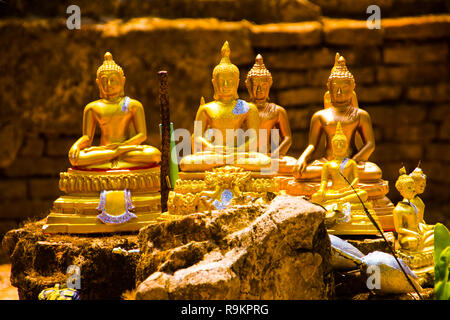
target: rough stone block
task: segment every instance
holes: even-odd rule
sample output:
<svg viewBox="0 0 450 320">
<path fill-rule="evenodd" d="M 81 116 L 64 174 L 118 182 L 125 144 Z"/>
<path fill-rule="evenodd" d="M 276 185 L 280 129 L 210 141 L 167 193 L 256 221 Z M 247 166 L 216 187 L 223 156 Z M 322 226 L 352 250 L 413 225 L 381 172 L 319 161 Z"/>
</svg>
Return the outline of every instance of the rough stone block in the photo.
<svg viewBox="0 0 450 320">
<path fill-rule="evenodd" d="M 387 101 L 393 101 L 397 100 L 400 96 L 402 91 L 401 87 L 397 86 L 386 86 L 378 85 L 380 86 L 366 87 L 359 87 L 356 92 L 358 97 L 359 104 L 368 103 L 377 103 Z"/>
<path fill-rule="evenodd" d="M 23 199 L 27 197 L 27 184 L 26 180 L 0 180 L 0 199 Z"/>
<path fill-rule="evenodd" d="M 252 25 L 250 29 L 251 31 L 251 37 L 252 45 L 257 48 L 275 48 L 292 47 L 311 46 L 318 45 L 321 41 L 322 25 L 318 22 L 304 22 L 300 23 L 282 23 L 262 25 Z"/>
<path fill-rule="evenodd" d="M 225 210 L 187 215 L 180 220 L 159 225 L 151 225 L 140 230 L 139 238 L 141 247 L 141 257 L 137 270 L 138 280 L 145 279 L 137 288 L 136 296 L 137 300 L 156 299 L 325 299 L 329 297 L 330 245 L 323 221 L 324 217 L 321 209 L 300 198 L 285 196 L 277 196 L 270 205 L 259 207 L 254 205 L 240 206 Z"/>
<path fill-rule="evenodd" d="M 450 89 L 450 83 L 441 83 L 433 86 L 424 86 L 410 87 L 407 91 L 407 99 L 412 101 L 425 102 L 444 102 L 449 101 L 450 97 L 449 93 Z"/>
<path fill-rule="evenodd" d="M 437 127 L 431 123 L 427 123 L 422 125 L 400 125 L 396 126 L 395 131 L 395 136 L 391 138 L 393 141 L 406 142 L 419 142 L 423 144 L 426 144 L 435 138 L 437 134 Z"/>
<path fill-rule="evenodd" d="M 81 288 L 79 292 L 82 300 L 102 299 L 119 300 L 125 291 L 133 289 L 135 284 L 135 270 L 138 257 L 138 253 L 129 253 L 125 250 L 138 249 L 136 235 L 128 235 L 96 237 L 84 237 L 61 235 L 47 235 L 42 233 L 43 221 L 28 224 L 23 228 L 10 231 L 6 234 L 2 242 L 2 247 L 9 253 L 12 266 L 11 273 L 11 284 L 18 288 L 20 300 L 37 300 L 38 295 L 42 290 L 53 286 L 57 283 L 64 284 L 69 276 L 66 272 L 69 265 L 75 265 L 80 268 L 81 276 Z M 125 252 L 114 253 L 112 249 L 121 247 Z"/>
<path fill-rule="evenodd" d="M 59 173 L 67 170 L 67 168 L 71 166 L 67 157 L 61 158 L 43 158 L 31 159 L 33 158 L 20 158 L 15 161 L 12 165 L 5 170 L 6 175 L 12 177 L 44 176 L 52 176 L 54 177 L 59 176 Z"/>
<path fill-rule="evenodd" d="M 268 68 L 284 70 L 304 70 L 316 67 L 320 67 L 329 66 L 334 63 L 334 58 L 335 54 L 329 48 L 322 48 L 320 49 L 309 49 L 300 51 L 300 50 L 293 51 L 291 50 L 287 50 L 279 52 L 268 52 L 264 54 L 264 61 Z"/>
<path fill-rule="evenodd" d="M 379 83 L 386 84 L 401 84 L 405 85 L 410 84 L 427 84 L 439 82 L 444 79 L 448 78 L 449 70 L 448 64 L 434 64 L 423 63 L 417 64 L 397 66 L 380 66 L 377 71 L 378 76 L 377 77 Z"/>
<path fill-rule="evenodd" d="M 391 19 L 382 19 L 382 27 L 385 31 L 384 36 L 386 40 L 409 40 L 413 39 L 424 40 L 450 37 L 450 15 L 435 15 L 433 16 L 410 17 Z"/>
<path fill-rule="evenodd" d="M 54 200 L 62 194 L 58 187 L 59 179 L 30 179 L 30 191 L 32 199 L 43 199 Z"/>
<path fill-rule="evenodd" d="M 448 119 L 446 119 L 441 125 L 439 131 L 439 136 L 438 136 L 440 140 L 450 140 L 450 120 Z"/>
<path fill-rule="evenodd" d="M 293 89 L 280 91 L 278 94 L 278 100 L 281 105 L 286 106 L 294 106 L 316 104 L 323 105 L 323 100 L 324 90 L 321 88 L 302 88 L 300 89 Z"/>
<path fill-rule="evenodd" d="M 425 159 L 428 160 L 432 160 L 450 162 L 450 152 L 447 151 L 450 150 L 450 144 L 448 143 L 431 143 L 433 144 L 428 144 L 425 148 Z"/>
<path fill-rule="evenodd" d="M 297 109 L 291 108 L 287 111 L 290 122 L 291 128 L 293 130 L 303 130 L 307 131 L 308 128 L 309 130 L 310 119 L 312 115 L 311 111 L 307 108 Z M 293 144 L 297 144 L 294 141 Z"/>
<path fill-rule="evenodd" d="M 429 116 L 430 120 L 438 122 L 441 122 L 450 119 L 450 105 L 436 105 L 438 106 L 434 106 L 430 107 Z"/>
<path fill-rule="evenodd" d="M 325 42 L 331 45 L 372 46 L 381 44 L 383 40 L 383 29 L 368 29 L 366 20 L 335 19 L 323 19 Z"/>
<path fill-rule="evenodd" d="M 415 63 L 420 64 L 428 62 L 443 62 L 447 61 L 448 47 L 446 43 L 428 43 L 430 44 L 414 45 L 395 45 L 391 47 L 385 47 L 383 51 L 383 59 L 384 63 L 401 64 L 413 64 Z"/>
<path fill-rule="evenodd" d="M 300 71 L 294 72 L 277 70 L 271 71 L 270 66 L 265 63 L 266 66 L 271 72 L 273 79 L 272 90 L 281 89 L 287 89 L 298 88 L 309 84 L 309 76 L 307 72 L 298 72 Z"/>
<path fill-rule="evenodd" d="M 59 157 L 67 156 L 70 149 L 77 139 L 78 138 L 61 138 L 57 139 L 48 139 L 46 145 L 45 150 L 45 154 L 48 156 L 61 156 Z M 80 135 L 81 137 L 81 133 L 80 131 Z"/>
</svg>

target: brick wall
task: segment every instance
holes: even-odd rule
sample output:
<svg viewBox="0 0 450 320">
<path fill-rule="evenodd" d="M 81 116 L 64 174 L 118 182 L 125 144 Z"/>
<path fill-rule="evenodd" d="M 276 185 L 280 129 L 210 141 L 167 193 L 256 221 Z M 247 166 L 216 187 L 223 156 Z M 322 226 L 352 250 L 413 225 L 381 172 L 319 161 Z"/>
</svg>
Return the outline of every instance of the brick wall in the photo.
<svg viewBox="0 0 450 320">
<path fill-rule="evenodd" d="M 242 80 L 252 65 L 256 54 L 261 53 L 274 78 L 271 99 L 287 109 L 294 137 L 290 154 L 297 158 L 306 146 L 309 121 L 313 112 L 322 108 L 326 82 L 337 51 L 345 56 L 349 68 L 356 78 L 359 103 L 372 117 L 377 145 L 371 160 L 383 168 L 384 178 L 391 182 L 390 198 L 396 202 L 399 198 L 393 184 L 402 161 L 410 171 L 422 159 L 424 169 L 429 178 L 424 198 L 427 205 L 427 218 L 429 222 L 443 221 L 449 225 L 450 195 L 450 131 L 449 60 L 450 15 L 432 15 L 418 17 L 383 19 L 381 30 L 367 30 L 365 21 L 325 18 L 314 21 L 297 23 L 254 24 L 247 21 L 225 22 L 214 19 L 181 19 L 169 20 L 150 18 L 101 22 L 85 21 L 81 30 L 69 31 L 63 18 L 39 19 L 8 18 L 0 21 L 0 69 L 2 73 L 0 84 L 0 234 L 27 218 L 45 217 L 54 199 L 60 195 L 57 185 L 59 173 L 68 167 L 67 152 L 81 132 L 82 110 L 87 103 L 99 97 L 95 83 L 95 72 L 107 50 L 111 51 L 115 59 L 124 69 L 127 78 L 126 94 L 143 102 L 146 111 L 150 144 L 159 146 L 159 107 L 157 101 L 157 70 L 169 70 L 172 118 L 176 126 L 192 130 L 194 116 L 201 96 L 212 101 L 211 71 L 219 60 L 220 48 L 225 39 L 230 41 L 232 61 L 240 67 Z M 240 96 L 245 99 L 248 95 L 241 80 Z"/>
</svg>

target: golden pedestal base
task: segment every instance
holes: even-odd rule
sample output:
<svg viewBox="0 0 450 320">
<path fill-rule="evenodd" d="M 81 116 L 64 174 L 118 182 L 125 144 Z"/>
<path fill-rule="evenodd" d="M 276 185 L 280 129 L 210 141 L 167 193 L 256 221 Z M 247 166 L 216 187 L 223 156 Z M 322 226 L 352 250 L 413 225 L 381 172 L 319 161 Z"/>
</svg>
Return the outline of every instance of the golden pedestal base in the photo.
<svg viewBox="0 0 450 320">
<path fill-rule="evenodd" d="M 378 230 L 370 220 L 365 211 L 362 204 L 352 204 L 351 209 L 350 220 L 347 222 L 338 223 L 332 227 L 328 228 L 328 233 L 335 235 L 380 235 Z M 371 215 L 380 228 L 381 228 L 380 222 L 370 202 L 366 202 L 365 205 Z"/>
<path fill-rule="evenodd" d="M 279 190 L 279 183 L 273 177 L 273 175 L 264 175 L 259 172 L 246 171 L 241 168 L 230 166 L 224 166 L 204 172 L 181 172 L 175 186 L 174 191 L 169 192 L 168 207 L 168 213 L 172 215 L 182 215 L 210 210 L 222 209 L 228 206 L 248 203 L 256 200 L 266 202 L 271 200 Z"/>
<path fill-rule="evenodd" d="M 432 284 L 434 280 L 434 247 L 429 247 L 420 252 L 410 252 L 402 250 L 401 249 L 397 251 L 398 257 L 402 259 L 411 269 L 419 278 L 419 284 L 423 285 L 426 284 Z"/>
<path fill-rule="evenodd" d="M 361 181 L 356 188 L 365 190 L 368 194 L 368 199 L 372 204 L 373 210 L 379 221 L 380 225 L 385 232 L 392 231 L 395 229 L 392 215 L 394 206 L 390 200 L 385 196 L 389 190 L 388 182 L 384 180 L 380 179 L 379 180 L 369 181 Z M 305 196 L 309 198 L 320 188 L 320 180 L 297 180 L 293 179 L 288 182 L 284 181 L 287 194 L 295 196 Z"/>
<path fill-rule="evenodd" d="M 152 168 L 108 170 L 89 170 L 71 169 L 60 174 L 60 189 L 67 193 L 56 200 L 43 228 L 44 233 L 78 233 L 82 234 L 97 233 L 133 232 L 149 224 L 157 222 L 160 218 L 161 214 L 159 173 L 160 175 L 159 165 Z M 116 219 L 125 209 L 127 204 L 125 200 L 114 200 L 113 206 L 106 205 L 107 209 L 100 210 L 102 202 L 101 192 L 107 194 L 116 192 L 125 194 L 125 190 L 129 191 L 130 208 L 126 208 L 126 212 L 133 216 L 128 221 L 106 223 L 99 218 L 101 212 Z"/>
</svg>

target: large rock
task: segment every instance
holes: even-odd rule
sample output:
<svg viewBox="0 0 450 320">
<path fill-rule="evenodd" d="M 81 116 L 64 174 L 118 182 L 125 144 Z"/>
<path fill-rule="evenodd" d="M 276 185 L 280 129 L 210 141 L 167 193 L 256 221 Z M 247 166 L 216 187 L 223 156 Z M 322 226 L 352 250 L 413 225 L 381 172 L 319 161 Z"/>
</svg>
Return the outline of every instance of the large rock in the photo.
<svg viewBox="0 0 450 320">
<path fill-rule="evenodd" d="M 324 210 L 300 198 L 282 195 L 275 198 L 270 205 L 259 205 L 253 204 L 235 207 L 225 210 L 191 214 L 179 220 L 148 226 L 140 230 L 139 236 L 141 255 L 137 269 L 137 280 L 142 282 L 137 289 L 136 298 L 141 299 L 325 299 L 331 296 L 333 289 L 330 259 L 331 255 L 330 244 L 324 222 Z"/>
<path fill-rule="evenodd" d="M 24 228 L 9 231 L 5 236 L 2 242 L 3 249 L 10 255 L 11 265 L 11 285 L 18 287 L 19 299 L 36 299 L 42 290 L 53 286 L 57 283 L 65 284 L 69 276 L 66 272 L 70 265 L 74 265 L 80 268 L 81 282 L 81 288 L 79 292 L 82 300 L 105 299 L 120 299 L 125 291 L 133 289 L 135 284 L 135 270 L 139 254 L 134 252 L 128 253 L 128 250 L 137 249 L 137 235 L 119 235 L 98 237 L 94 236 L 87 236 L 47 235 L 42 233 L 42 226 L 44 222 L 40 222 L 27 224 Z M 116 247 L 124 250 L 117 249 L 113 251 Z"/>
</svg>

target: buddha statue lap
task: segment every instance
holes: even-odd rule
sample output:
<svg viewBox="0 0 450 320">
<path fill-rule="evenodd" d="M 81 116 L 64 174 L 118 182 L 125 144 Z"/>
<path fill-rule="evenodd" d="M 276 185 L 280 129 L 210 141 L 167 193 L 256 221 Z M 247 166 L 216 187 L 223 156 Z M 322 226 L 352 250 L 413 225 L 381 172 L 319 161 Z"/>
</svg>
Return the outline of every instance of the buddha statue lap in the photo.
<svg viewBox="0 0 450 320">
<path fill-rule="evenodd" d="M 316 112 L 311 119 L 308 145 L 297 161 L 294 171 L 295 181 L 290 181 L 287 188 L 288 194 L 310 196 L 317 191 L 320 185 L 320 178 L 323 165 L 332 158 L 332 145 L 331 140 L 336 130 L 337 122 L 341 123 L 343 131 L 349 142 L 349 146 L 346 157 L 353 159 L 357 164 L 359 179 L 358 188 L 365 190 L 368 194 L 368 199 L 372 201 L 374 209 L 385 232 L 394 229 L 392 217 L 393 203 L 385 196 L 389 190 L 387 181 L 382 180 L 382 171 L 377 165 L 367 161 L 375 148 L 375 141 L 370 116 L 366 111 L 359 108 L 355 92 L 355 81 L 353 76 L 347 68 L 344 57 L 337 53 L 334 66 L 327 82 L 328 91 L 324 97 L 324 109 Z M 325 137 L 325 155 L 321 157 L 314 154 L 320 147 L 321 137 L 324 133 Z M 314 155 L 317 159 L 310 159 Z"/>
<path fill-rule="evenodd" d="M 278 192 L 278 184 L 271 178 L 274 174 L 269 171 L 271 160 L 267 155 L 257 152 L 258 132 L 260 121 L 257 107 L 252 103 L 239 99 L 237 92 L 239 84 L 239 70 L 230 60 L 230 50 L 228 42 L 224 42 L 221 52 L 222 57 L 219 64 L 214 68 L 212 82 L 214 89 L 214 101 L 207 103 L 202 100 L 196 115 L 192 139 L 193 145 L 193 154 L 183 157 L 180 162 L 181 171 L 173 191 L 169 193 L 168 208 L 169 214 L 184 214 L 206 210 L 223 208 L 231 204 L 246 203 L 255 199 L 269 199 L 269 192 Z"/>
<path fill-rule="evenodd" d="M 356 162 L 352 159 L 347 158 L 347 153 L 348 143 L 347 138 L 342 129 L 340 122 L 338 122 L 335 133 L 331 141 L 332 153 L 333 151 L 332 159 L 326 162 L 322 167 L 320 188 L 311 197 L 312 202 L 323 206 L 327 209 L 326 220 L 329 233 L 337 235 L 375 235 L 379 233 L 378 229 L 374 226 L 365 212 L 364 206 L 367 208 L 377 224 L 379 224 L 378 218 L 373 210 L 371 202 L 368 199 L 368 194 L 365 190 L 358 188 L 359 178 L 359 171 Z"/>
<path fill-rule="evenodd" d="M 286 155 L 292 143 L 292 136 L 288 116 L 286 110 L 282 107 L 273 103 L 269 102 L 269 95 L 271 86 L 273 82 L 272 76 L 268 69 L 265 67 L 262 56 L 258 54 L 255 60 L 255 63 L 252 68 L 248 73 L 245 83 L 249 93 L 251 102 L 257 106 L 260 120 L 259 132 L 260 140 L 258 144 L 260 152 L 270 156 L 272 154 L 277 156 L 272 158 L 272 167 L 277 169 L 278 175 L 291 175 L 296 163 L 296 159 Z M 273 138 L 271 130 L 277 130 L 278 135 Z M 277 138 L 280 141 L 272 141 Z"/>
<path fill-rule="evenodd" d="M 394 223 L 399 245 L 398 254 L 411 268 L 419 277 L 429 274 L 433 274 L 434 270 L 434 261 L 433 257 L 434 245 L 434 226 L 425 224 L 423 217 L 423 211 L 424 205 L 420 198 L 417 198 L 417 182 L 414 177 L 418 178 L 419 175 L 423 175 L 420 168 L 408 176 L 404 167 L 400 169 L 400 175 L 395 185 L 396 189 L 399 191 L 403 198 L 396 206 L 393 212 Z M 423 192 L 423 188 L 419 189 Z M 420 202 L 422 204 L 417 206 Z"/>
<path fill-rule="evenodd" d="M 45 233 L 90 233 L 134 231 L 156 220 L 160 213 L 159 174 L 160 151 L 154 147 L 142 144 L 147 138 L 144 109 L 141 103 L 124 95 L 125 76 L 122 68 L 116 63 L 108 51 L 104 56 L 104 63 L 98 68 L 96 82 L 100 92 L 100 99 L 90 103 L 85 107 L 83 115 L 83 135 L 74 143 L 69 152 L 69 160 L 73 167 L 60 174 L 59 188 L 67 194 L 55 200 L 51 213 L 47 218 L 47 223 L 44 227 Z M 100 126 L 100 146 L 92 146 L 96 126 Z"/>
</svg>

